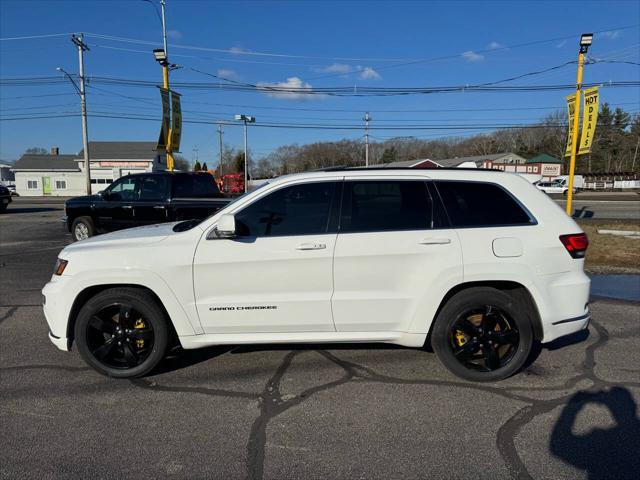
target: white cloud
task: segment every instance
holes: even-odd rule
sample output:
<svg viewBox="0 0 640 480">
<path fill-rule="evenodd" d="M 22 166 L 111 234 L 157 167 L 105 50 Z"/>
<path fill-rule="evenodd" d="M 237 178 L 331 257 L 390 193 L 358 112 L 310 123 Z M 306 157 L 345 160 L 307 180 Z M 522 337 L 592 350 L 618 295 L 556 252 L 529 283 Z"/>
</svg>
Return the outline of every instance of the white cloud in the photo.
<svg viewBox="0 0 640 480">
<path fill-rule="evenodd" d="M 351 65 L 338 63 L 335 63 L 325 67 L 318 69 L 319 72 L 326 73 L 331 73 L 346 74 L 350 73 L 354 71 L 354 69 Z"/>
<path fill-rule="evenodd" d="M 239 46 L 235 46 L 229 49 L 230 54 L 231 53 L 238 54 L 245 54 L 249 52 L 249 50 L 247 50 Z"/>
<path fill-rule="evenodd" d="M 219 69 L 216 74 L 220 77 L 226 78 L 228 79 L 235 80 L 239 79 L 239 75 L 233 70 L 229 69 Z"/>
<path fill-rule="evenodd" d="M 496 41 L 493 41 L 489 43 L 488 48 L 491 49 L 497 49 L 505 47 L 500 43 Z"/>
<path fill-rule="evenodd" d="M 373 68 L 369 67 L 364 67 L 360 72 L 359 77 L 364 80 L 377 80 L 381 79 L 381 77 L 378 72 L 376 72 Z"/>
<path fill-rule="evenodd" d="M 485 57 L 483 55 L 476 53 L 472 51 L 467 51 L 461 54 L 461 56 L 466 60 L 470 62 L 476 62 L 483 61 Z"/>
<path fill-rule="evenodd" d="M 556 48 L 561 48 L 565 46 L 567 42 L 568 41 L 564 40 L 560 42 L 556 45 Z"/>
<path fill-rule="evenodd" d="M 618 39 L 621 35 L 620 31 L 614 30 L 610 31 L 606 31 L 598 34 L 607 39 L 612 40 Z"/>
<path fill-rule="evenodd" d="M 264 93 L 271 97 L 289 100 L 311 100 L 323 97 L 326 95 L 306 93 L 294 91 L 269 91 L 268 88 L 289 89 L 299 90 L 304 89 L 309 92 L 313 92 L 313 86 L 297 77 L 290 77 L 284 82 L 271 83 L 261 82 L 257 85 L 262 88 Z"/>
<path fill-rule="evenodd" d="M 182 34 L 179 30 L 168 30 L 167 33 L 167 37 L 178 40 L 182 38 L 183 35 Z"/>
</svg>

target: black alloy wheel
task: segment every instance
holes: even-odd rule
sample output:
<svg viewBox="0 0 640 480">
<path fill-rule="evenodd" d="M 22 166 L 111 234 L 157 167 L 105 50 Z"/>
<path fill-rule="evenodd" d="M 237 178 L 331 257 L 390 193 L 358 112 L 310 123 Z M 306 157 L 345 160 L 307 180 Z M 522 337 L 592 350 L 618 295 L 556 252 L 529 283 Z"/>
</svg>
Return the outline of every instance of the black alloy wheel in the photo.
<svg viewBox="0 0 640 480">
<path fill-rule="evenodd" d="M 445 367 L 457 376 L 470 381 L 487 382 L 502 380 L 514 374 L 524 366 L 532 350 L 534 343 L 533 323 L 537 312 L 525 301 L 513 292 L 501 290 L 491 287 L 470 287 L 453 295 L 442 308 L 436 317 L 431 336 L 431 345 Z"/>
<path fill-rule="evenodd" d="M 164 358 L 169 341 L 169 318 L 156 297 L 150 292 L 142 288 L 116 287 L 99 292 L 82 306 L 76 320 L 74 328 L 74 339 L 79 352 L 87 364 L 104 375 L 119 378 L 131 378 L 144 376 L 153 370 Z"/>
<path fill-rule="evenodd" d="M 86 331 L 86 341 L 92 355 L 100 362 L 108 367 L 118 369 L 127 369 L 135 367 L 143 363 L 148 357 L 153 348 L 154 340 L 154 332 L 151 323 L 145 320 L 144 316 L 129 303 L 115 303 L 101 309 L 92 316 L 88 323 Z"/>
<path fill-rule="evenodd" d="M 450 333 L 450 345 L 456 359 L 468 369 L 483 371 L 493 371 L 508 364 L 517 350 L 520 337 L 514 322 L 506 313 L 499 308 L 491 305 L 469 310 L 461 314 L 454 323 Z"/>
</svg>

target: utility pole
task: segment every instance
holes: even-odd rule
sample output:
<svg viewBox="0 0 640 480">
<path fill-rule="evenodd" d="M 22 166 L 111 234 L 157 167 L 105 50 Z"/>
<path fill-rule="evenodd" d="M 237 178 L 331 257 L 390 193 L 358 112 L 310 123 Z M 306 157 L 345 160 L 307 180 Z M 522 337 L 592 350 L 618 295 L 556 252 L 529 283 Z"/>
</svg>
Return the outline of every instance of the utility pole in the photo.
<svg viewBox="0 0 640 480">
<path fill-rule="evenodd" d="M 369 123 L 370 119 L 368 111 L 367 113 L 366 111 L 364 119 L 365 123 L 365 166 L 368 167 L 369 165 Z"/>
<path fill-rule="evenodd" d="M 247 123 L 255 123 L 255 117 L 242 114 L 239 114 L 234 117 L 236 121 L 243 121 L 244 125 L 244 192 L 246 193 L 248 190 L 248 175 L 249 165 L 248 152 L 247 129 Z"/>
<path fill-rule="evenodd" d="M 83 54 L 85 50 L 89 50 L 88 46 L 83 41 L 83 34 L 71 36 L 71 41 L 77 46 L 79 61 L 79 71 L 80 83 L 79 92 L 81 100 L 82 129 L 83 133 L 83 142 L 86 185 L 87 195 L 92 195 L 90 168 L 90 159 L 88 139 L 87 114 L 86 103 L 85 81 L 84 68 L 84 61 Z"/>
<path fill-rule="evenodd" d="M 223 129 L 222 124 L 219 124 L 218 127 L 219 140 L 220 158 L 219 175 L 221 179 L 223 175 Z"/>
<path fill-rule="evenodd" d="M 576 92 L 574 102 L 574 113 L 573 124 L 568 127 L 572 129 L 571 146 L 571 152 L 569 170 L 569 177 L 566 207 L 566 212 L 570 217 L 573 212 L 572 208 L 573 190 L 574 178 L 577 150 L 579 129 L 580 113 L 580 106 L 582 82 L 583 75 L 584 57 L 588 49 L 592 42 L 593 34 L 582 34 L 580 42 L 580 47 L 578 59 L 576 87 Z"/>
<path fill-rule="evenodd" d="M 167 37 L 165 11 L 165 0 L 160 0 L 161 8 L 161 17 L 163 33 L 163 45 L 165 57 L 165 61 L 162 63 L 163 73 L 163 85 L 166 90 L 169 90 L 169 65 L 168 56 Z M 166 152 L 167 158 L 167 167 L 169 171 L 173 171 L 174 167 L 174 161 L 171 143 L 171 130 L 169 128 Z"/>
</svg>

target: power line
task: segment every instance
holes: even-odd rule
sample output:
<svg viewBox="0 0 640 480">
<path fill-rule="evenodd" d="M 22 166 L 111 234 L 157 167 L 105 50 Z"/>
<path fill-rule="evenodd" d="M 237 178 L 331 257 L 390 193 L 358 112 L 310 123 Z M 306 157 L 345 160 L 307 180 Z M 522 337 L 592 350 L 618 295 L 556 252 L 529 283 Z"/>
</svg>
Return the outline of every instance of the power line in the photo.
<svg viewBox="0 0 640 480">
<path fill-rule="evenodd" d="M 51 34 L 37 35 L 24 36 L 12 37 L 8 37 L 0 38 L 0 41 L 10 41 L 23 40 L 36 39 L 56 37 L 64 36 L 68 36 L 74 34 L 74 32 L 70 32 L 66 33 Z"/>
</svg>

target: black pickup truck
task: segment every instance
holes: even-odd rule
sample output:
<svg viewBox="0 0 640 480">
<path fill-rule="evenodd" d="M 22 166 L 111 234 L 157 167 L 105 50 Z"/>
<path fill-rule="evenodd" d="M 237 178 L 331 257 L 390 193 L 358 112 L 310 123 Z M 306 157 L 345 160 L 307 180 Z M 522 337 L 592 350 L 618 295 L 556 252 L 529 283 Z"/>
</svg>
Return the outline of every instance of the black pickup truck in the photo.
<svg viewBox="0 0 640 480">
<path fill-rule="evenodd" d="M 11 192 L 8 188 L 3 185 L 0 184 L 0 212 L 4 212 L 7 208 L 9 203 L 12 201 L 11 196 Z"/>
<path fill-rule="evenodd" d="M 202 172 L 159 172 L 153 173 L 130 174 L 115 181 L 105 190 L 96 195 L 76 197 L 66 201 L 64 221 L 74 240 L 81 240 L 100 233 L 144 225 L 184 220 L 206 218 L 228 204 L 231 199 L 224 198 L 217 186 L 211 174 Z"/>
</svg>

